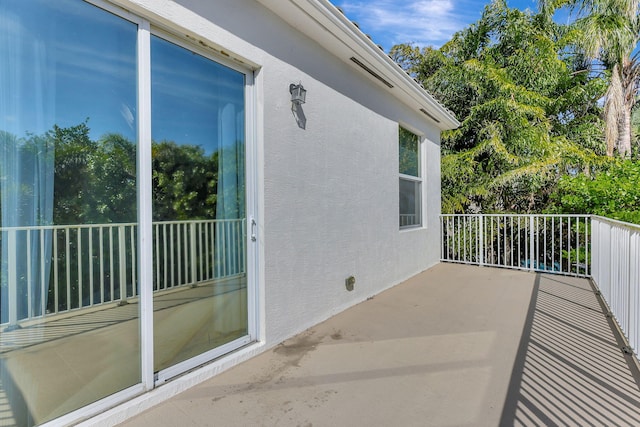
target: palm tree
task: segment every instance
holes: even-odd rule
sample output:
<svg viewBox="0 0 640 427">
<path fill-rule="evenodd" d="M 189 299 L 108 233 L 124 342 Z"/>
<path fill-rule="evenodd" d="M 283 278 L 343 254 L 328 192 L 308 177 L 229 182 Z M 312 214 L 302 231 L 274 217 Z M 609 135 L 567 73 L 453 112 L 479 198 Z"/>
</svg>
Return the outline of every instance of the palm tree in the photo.
<svg viewBox="0 0 640 427">
<path fill-rule="evenodd" d="M 615 150 L 622 157 L 629 157 L 631 153 L 632 129 L 632 110 L 637 101 L 637 97 L 640 86 L 640 57 L 637 48 L 640 41 L 640 0 L 541 0 L 541 10 L 548 14 L 565 5 L 578 10 L 578 17 L 573 26 L 581 32 L 580 42 L 586 56 L 599 62 L 604 68 L 609 76 L 609 84 L 604 98 L 605 140 L 607 144 L 607 155 L 613 156 Z"/>
<path fill-rule="evenodd" d="M 592 79 L 585 73 L 581 57 L 569 53 L 573 39 L 565 39 L 565 28 L 530 12 L 509 8 L 504 0 L 493 0 L 485 9 L 479 21 L 458 33 L 439 50 L 399 44 L 392 49 L 391 55 L 445 105 L 454 111 L 461 123 L 458 129 L 442 134 L 442 212 L 538 212 L 548 206 L 549 196 L 561 175 L 573 168 L 587 168 L 597 160 L 591 149 L 602 145 L 600 111 L 597 101 L 606 88 L 603 79 Z"/>
</svg>

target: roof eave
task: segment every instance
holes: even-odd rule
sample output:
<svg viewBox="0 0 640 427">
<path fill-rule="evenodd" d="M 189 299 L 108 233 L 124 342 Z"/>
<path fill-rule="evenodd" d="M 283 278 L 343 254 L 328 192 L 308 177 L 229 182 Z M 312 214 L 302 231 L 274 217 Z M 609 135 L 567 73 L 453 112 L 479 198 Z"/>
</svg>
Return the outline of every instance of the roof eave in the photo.
<svg viewBox="0 0 640 427">
<path fill-rule="evenodd" d="M 292 26 L 323 46 L 341 60 L 353 66 L 370 77 L 391 95 L 410 107 L 422 113 L 441 130 L 456 129 L 460 124 L 453 114 L 438 102 L 417 82 L 409 75 L 342 13 L 327 0 L 257 0 L 278 15 Z"/>
</svg>

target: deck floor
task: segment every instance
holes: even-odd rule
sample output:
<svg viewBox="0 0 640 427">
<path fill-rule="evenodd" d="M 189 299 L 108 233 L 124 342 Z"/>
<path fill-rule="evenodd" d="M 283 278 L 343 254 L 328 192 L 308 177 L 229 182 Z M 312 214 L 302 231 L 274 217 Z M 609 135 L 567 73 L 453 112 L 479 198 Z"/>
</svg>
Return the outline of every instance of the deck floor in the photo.
<svg viewBox="0 0 640 427">
<path fill-rule="evenodd" d="M 640 425 L 640 396 L 637 367 L 632 358 L 621 351 L 622 344 L 589 282 L 585 279 L 452 264 L 440 264 L 402 284 L 352 308 L 262 354 L 215 377 L 127 421 L 124 426 L 424 426 Z"/>
</svg>

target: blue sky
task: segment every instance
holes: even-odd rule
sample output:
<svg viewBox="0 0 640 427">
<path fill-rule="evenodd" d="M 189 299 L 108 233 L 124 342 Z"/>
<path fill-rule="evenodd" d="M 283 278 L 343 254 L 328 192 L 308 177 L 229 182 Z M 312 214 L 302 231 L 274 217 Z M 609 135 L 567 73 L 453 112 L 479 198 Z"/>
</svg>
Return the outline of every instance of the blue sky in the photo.
<svg viewBox="0 0 640 427">
<path fill-rule="evenodd" d="M 453 34 L 479 19 L 485 6 L 490 0 L 329 0 L 335 5 L 341 8 L 349 19 L 358 23 L 361 30 L 372 37 L 375 42 L 383 47 L 386 52 L 395 44 L 404 43 L 414 43 L 420 46 L 432 46 L 439 47 L 451 38 Z M 537 10 L 537 2 L 533 0 L 513 0 L 506 3 L 512 8 Z"/>
<path fill-rule="evenodd" d="M 136 140 L 137 79 L 136 72 L 137 25 L 89 4 L 75 0 L 34 0 L 27 2 L 4 2 L 0 0 L 0 57 L 6 60 L 0 63 L 0 129 L 21 138 L 43 134 L 57 125 L 64 128 L 77 125 L 87 120 L 91 139 L 97 140 L 108 133 L 117 133 L 132 141 Z M 152 138 L 157 141 L 168 140 L 183 144 L 201 145 L 208 154 L 217 148 L 218 118 L 227 104 L 233 104 L 238 114 L 244 109 L 244 75 L 238 72 L 154 36 L 152 40 Z M 233 126 L 226 122 L 225 131 L 230 136 Z"/>
</svg>

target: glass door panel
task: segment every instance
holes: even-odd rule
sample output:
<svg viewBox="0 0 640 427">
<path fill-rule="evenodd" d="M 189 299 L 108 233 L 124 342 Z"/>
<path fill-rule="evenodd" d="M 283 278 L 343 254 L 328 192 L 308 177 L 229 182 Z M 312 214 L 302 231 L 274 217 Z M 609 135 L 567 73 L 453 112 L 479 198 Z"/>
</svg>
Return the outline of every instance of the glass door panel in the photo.
<svg viewBox="0 0 640 427">
<path fill-rule="evenodd" d="M 185 49 L 160 37 L 152 36 L 151 46 L 153 199 L 154 335 L 154 371 L 160 371 L 248 335 L 246 250 L 245 153 L 245 74 Z"/>
<path fill-rule="evenodd" d="M 141 382 L 137 274 L 136 130 L 137 88 L 137 25 L 79 0 L 24 0 L 0 2 L 0 181 L 0 400 L 0 416 L 3 425 L 30 426 L 46 422 Z"/>
</svg>

